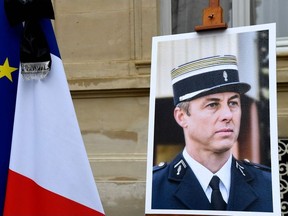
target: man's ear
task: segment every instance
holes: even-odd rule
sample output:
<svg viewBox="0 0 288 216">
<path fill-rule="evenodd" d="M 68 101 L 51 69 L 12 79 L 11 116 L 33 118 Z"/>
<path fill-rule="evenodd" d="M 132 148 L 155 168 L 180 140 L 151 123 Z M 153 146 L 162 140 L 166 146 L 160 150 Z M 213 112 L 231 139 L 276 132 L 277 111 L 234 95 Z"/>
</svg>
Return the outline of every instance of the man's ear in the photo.
<svg viewBox="0 0 288 216">
<path fill-rule="evenodd" d="M 187 115 L 183 110 L 178 107 L 175 107 L 174 112 L 174 117 L 176 121 L 179 125 L 180 126 L 183 128 L 185 128 L 187 126 L 186 122 L 186 118 L 185 118 Z"/>
</svg>

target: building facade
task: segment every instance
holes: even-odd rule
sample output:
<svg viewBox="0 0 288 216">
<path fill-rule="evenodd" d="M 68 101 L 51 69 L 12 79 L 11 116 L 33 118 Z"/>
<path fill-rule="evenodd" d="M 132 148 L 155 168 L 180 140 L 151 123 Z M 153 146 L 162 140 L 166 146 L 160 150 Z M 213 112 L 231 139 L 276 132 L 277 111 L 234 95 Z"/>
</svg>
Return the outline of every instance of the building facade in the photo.
<svg viewBox="0 0 288 216">
<path fill-rule="evenodd" d="M 163 25 L 170 25 L 163 21 L 163 10 L 167 7 L 171 10 L 171 5 L 167 5 L 160 0 L 111 0 L 107 1 L 93 0 L 53 0 L 55 15 L 54 27 L 79 123 L 89 159 L 105 212 L 110 216 L 143 216 L 145 211 L 145 191 L 148 130 L 149 102 L 151 55 L 152 37 L 163 34 Z M 285 143 L 288 136 L 288 53 L 288 44 L 285 40 L 278 43 L 277 56 L 277 79 L 279 136 Z M 164 15 L 164 20 L 170 18 Z"/>
</svg>

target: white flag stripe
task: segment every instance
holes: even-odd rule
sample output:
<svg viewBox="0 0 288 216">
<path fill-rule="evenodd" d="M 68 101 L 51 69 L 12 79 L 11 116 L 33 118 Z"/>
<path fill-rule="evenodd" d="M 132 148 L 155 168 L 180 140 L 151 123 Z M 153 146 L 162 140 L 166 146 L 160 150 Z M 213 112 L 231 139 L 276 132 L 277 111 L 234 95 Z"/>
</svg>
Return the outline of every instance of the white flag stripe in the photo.
<svg viewBox="0 0 288 216">
<path fill-rule="evenodd" d="M 101 212 L 104 213 L 91 170 L 75 113 L 74 108 L 64 70 L 62 62 L 57 56 L 51 55 L 52 59 L 52 69 L 46 78 L 40 81 L 34 80 L 27 81 L 20 77 L 19 78 L 16 106 L 14 128 L 11 154 L 10 169 L 23 175 L 31 179 L 44 188 L 48 190 Z"/>
</svg>

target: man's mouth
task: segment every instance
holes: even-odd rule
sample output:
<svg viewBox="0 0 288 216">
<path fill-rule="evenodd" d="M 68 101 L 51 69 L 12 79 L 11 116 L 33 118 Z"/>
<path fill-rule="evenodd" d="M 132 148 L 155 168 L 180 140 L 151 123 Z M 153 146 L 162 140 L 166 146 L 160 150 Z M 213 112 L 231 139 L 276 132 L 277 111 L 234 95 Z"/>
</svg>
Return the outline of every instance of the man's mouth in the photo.
<svg viewBox="0 0 288 216">
<path fill-rule="evenodd" d="M 222 128 L 224 129 L 217 130 L 216 133 L 232 133 L 233 131 L 233 129 L 229 128 Z"/>
</svg>

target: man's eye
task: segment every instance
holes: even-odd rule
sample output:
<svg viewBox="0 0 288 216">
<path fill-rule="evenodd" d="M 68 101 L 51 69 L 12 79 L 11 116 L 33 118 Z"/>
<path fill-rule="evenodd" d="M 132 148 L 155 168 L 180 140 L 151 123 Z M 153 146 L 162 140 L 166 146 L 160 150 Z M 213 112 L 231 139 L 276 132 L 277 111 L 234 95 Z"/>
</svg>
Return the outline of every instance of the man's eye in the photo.
<svg viewBox="0 0 288 216">
<path fill-rule="evenodd" d="M 229 104 L 231 106 L 238 106 L 239 102 L 238 104 L 238 101 L 230 101 Z"/>
<path fill-rule="evenodd" d="M 207 107 L 212 108 L 214 108 L 218 106 L 220 104 L 218 103 L 209 103 L 207 106 Z"/>
</svg>

